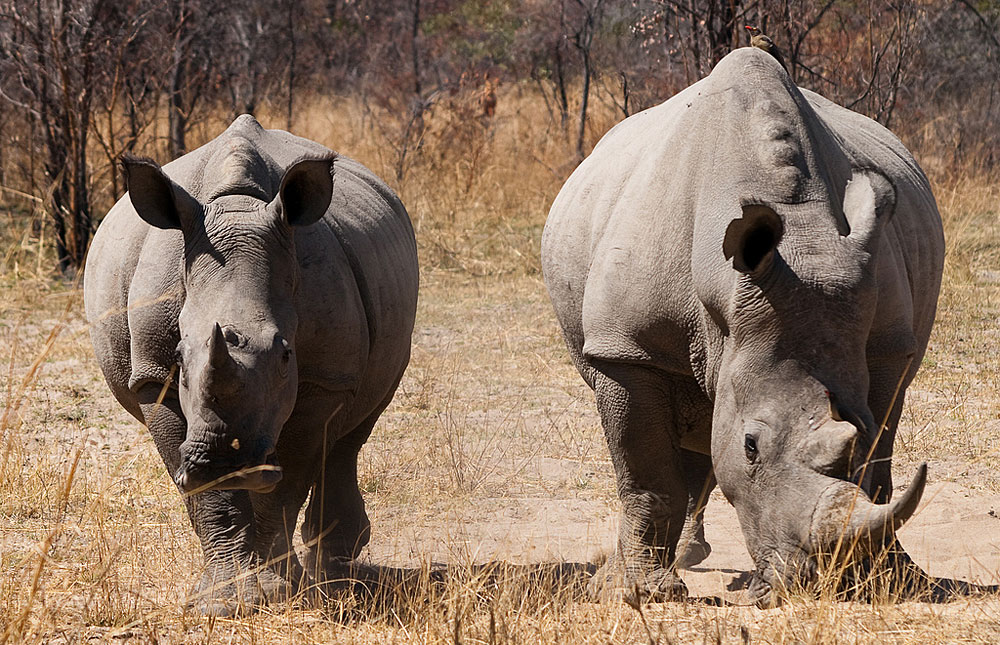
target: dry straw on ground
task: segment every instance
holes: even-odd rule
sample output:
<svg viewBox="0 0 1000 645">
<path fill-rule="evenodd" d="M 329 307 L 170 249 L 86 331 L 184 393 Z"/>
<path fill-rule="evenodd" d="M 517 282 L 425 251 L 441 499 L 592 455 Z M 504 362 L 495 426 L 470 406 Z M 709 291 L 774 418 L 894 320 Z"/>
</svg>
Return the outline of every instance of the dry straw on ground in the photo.
<svg viewBox="0 0 1000 645">
<path fill-rule="evenodd" d="M 642 642 L 899 643 L 1000 641 L 1000 598 L 971 598 L 935 605 L 882 597 L 863 604 L 805 594 L 774 610 L 701 600 L 661 605 L 581 602 L 573 573 L 498 565 L 505 560 L 523 563 L 593 562 L 611 543 L 616 504 L 613 477 L 591 396 L 568 362 L 539 274 L 538 242 L 547 207 L 572 165 L 570 140 L 546 114 L 539 97 L 503 92 L 493 119 L 466 114 L 460 97 L 427 113 L 419 131 L 353 102 L 316 99 L 293 129 L 358 159 L 392 181 L 410 210 L 417 232 L 423 275 L 412 362 L 400 390 L 363 452 L 360 478 L 374 526 L 368 561 L 413 568 L 419 581 L 404 594 L 375 603 L 344 596 L 318 609 L 302 603 L 276 605 L 241 619 L 205 619 L 184 611 L 184 600 L 200 569 L 200 551 L 177 494 L 144 431 L 110 396 L 91 353 L 78 286 L 51 279 L 51 238 L 15 204 L 0 213 L 5 221 L 0 258 L 0 345 L 4 350 L 0 436 L 0 642 L 92 642 L 227 643 L 392 642 L 533 643 Z M 903 481 L 916 462 L 928 460 L 941 497 L 975 499 L 978 526 L 994 526 L 990 551 L 974 555 L 987 565 L 981 580 L 997 582 L 1000 571 L 1000 445 L 1000 220 L 997 177 L 967 174 L 936 176 L 935 187 L 945 221 L 949 251 L 937 328 L 904 413 L 895 466 Z M 722 500 L 714 498 L 707 521 L 716 550 L 746 570 L 737 528 Z M 738 577 L 723 568 L 689 574 L 694 595 L 713 580 Z M 450 565 L 441 584 L 421 575 L 441 566 Z M 221 118 L 198 134 L 204 141 L 225 124 Z M 600 133 L 615 120 L 609 109 L 593 130 Z M 409 137 L 406 160 L 399 156 L 403 134 Z M 961 533 L 965 516 L 956 516 L 954 532 Z M 922 512 L 934 512 L 934 496 Z"/>
</svg>

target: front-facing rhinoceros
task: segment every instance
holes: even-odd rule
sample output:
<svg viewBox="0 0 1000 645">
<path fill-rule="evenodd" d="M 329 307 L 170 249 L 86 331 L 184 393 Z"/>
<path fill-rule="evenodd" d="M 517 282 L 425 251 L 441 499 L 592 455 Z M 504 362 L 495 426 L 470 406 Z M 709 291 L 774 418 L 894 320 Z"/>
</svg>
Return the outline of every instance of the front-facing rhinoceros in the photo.
<svg viewBox="0 0 1000 645">
<path fill-rule="evenodd" d="M 709 76 L 656 107 L 626 119 L 607 134 L 566 183 L 552 206 L 542 239 L 543 276 L 574 363 L 595 394 L 615 471 L 623 508 L 616 552 L 591 583 L 592 593 L 613 581 L 663 597 L 683 595 L 686 589 L 674 570 L 678 559 L 690 565 L 707 555 L 707 544 L 694 538 L 685 553 L 677 548 L 685 521 L 696 528 L 701 501 L 716 482 L 736 509 L 748 549 L 757 566 L 750 588 L 761 604 L 771 602 L 774 590 L 815 573 L 817 555 L 853 550 L 856 555 L 893 539 L 892 532 L 913 513 L 926 481 L 923 465 L 903 496 L 891 503 L 890 457 L 905 390 L 921 362 L 935 314 L 944 250 L 941 221 L 925 176 L 900 141 L 877 123 L 797 87 L 771 55 L 746 47 L 725 57 Z"/>
<path fill-rule="evenodd" d="M 276 130 L 266 130 L 245 114 L 213 141 L 163 167 L 141 159 L 124 160 L 129 193 L 112 208 L 96 233 L 85 268 L 85 305 L 97 358 L 113 394 L 126 410 L 147 426 L 163 460 L 182 493 L 204 553 L 206 569 L 200 584 L 199 608 L 208 613 L 226 613 L 290 591 L 303 573 L 290 544 L 299 512 L 311 492 L 301 533 L 316 572 L 355 555 L 368 542 L 370 526 L 357 482 L 357 454 L 393 395 L 408 362 L 417 296 L 418 274 L 415 239 L 407 212 L 394 193 L 366 168 L 316 143 Z"/>
</svg>

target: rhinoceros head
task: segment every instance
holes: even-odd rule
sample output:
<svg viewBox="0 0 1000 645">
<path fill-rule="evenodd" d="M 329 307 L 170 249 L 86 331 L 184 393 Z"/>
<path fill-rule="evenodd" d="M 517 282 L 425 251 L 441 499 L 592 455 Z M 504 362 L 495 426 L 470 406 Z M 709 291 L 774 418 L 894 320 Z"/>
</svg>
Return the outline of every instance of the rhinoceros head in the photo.
<svg viewBox="0 0 1000 645">
<path fill-rule="evenodd" d="M 865 350 L 876 306 L 876 261 L 882 231 L 894 208 L 895 192 L 887 179 L 875 172 L 857 170 L 841 190 L 842 202 L 834 206 L 827 199 L 790 203 L 743 203 L 741 216 L 729 221 L 721 251 L 731 263 L 732 290 L 713 316 L 726 331 L 716 388 L 712 441 L 713 460 L 721 489 L 737 510 L 746 542 L 757 568 L 751 589 L 761 603 L 770 603 L 773 592 L 813 576 L 821 553 L 840 558 L 857 556 L 880 544 L 916 509 L 927 474 L 923 467 L 905 494 L 891 504 L 874 504 L 862 488 L 869 452 L 883 419 L 876 420 L 868 406 L 869 371 Z"/>
<path fill-rule="evenodd" d="M 180 447 L 181 465 L 173 477 L 182 490 L 229 489 L 272 490 L 282 476 L 274 455 L 279 433 L 292 412 L 297 394 L 297 365 L 294 351 L 297 319 L 294 303 L 298 272 L 292 229 L 316 223 L 328 208 L 332 194 L 331 156 L 303 159 L 291 165 L 272 188 L 265 162 L 246 140 L 231 146 L 218 167 L 224 180 L 204 203 L 169 178 L 153 161 L 132 158 L 123 160 L 131 201 L 140 218 L 156 228 L 181 230 L 184 240 L 183 303 L 178 320 L 180 339 L 177 349 L 179 402 L 187 422 L 187 433 Z"/>
</svg>

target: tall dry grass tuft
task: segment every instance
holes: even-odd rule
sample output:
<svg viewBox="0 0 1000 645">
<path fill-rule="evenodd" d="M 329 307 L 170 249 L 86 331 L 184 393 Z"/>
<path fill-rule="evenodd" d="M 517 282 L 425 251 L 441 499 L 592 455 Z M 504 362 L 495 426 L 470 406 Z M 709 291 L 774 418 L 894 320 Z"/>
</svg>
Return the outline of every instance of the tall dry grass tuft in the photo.
<svg viewBox="0 0 1000 645">
<path fill-rule="evenodd" d="M 978 488 L 1000 495 L 1000 386 L 1000 366 L 995 349 L 1000 346 L 1000 242 L 1000 172 L 975 169 L 952 168 L 930 176 L 944 224 L 947 250 L 942 288 L 934 331 L 916 385 L 920 391 L 910 396 L 903 417 L 903 431 L 899 439 L 908 454 L 942 455 L 947 466 L 937 468 L 937 476 L 952 480 L 959 476 L 970 477 Z M 915 457 L 908 465 L 920 460 Z"/>
<path fill-rule="evenodd" d="M 423 274 L 412 362 L 396 397 L 362 453 L 359 476 L 373 524 L 372 542 L 362 561 L 367 579 L 352 589 L 308 589 L 294 600 L 237 619 L 209 619 L 191 614 L 184 605 L 200 569 L 200 550 L 181 502 L 146 433 L 113 400 L 92 357 L 77 287 L 54 278 L 51 235 L 27 198 L 9 198 L 0 214 L 0 344 L 5 364 L 0 375 L 0 643 L 162 642 L 545 643 L 643 642 L 904 643 L 957 640 L 1000 642 L 1000 599 L 974 597 L 936 606 L 895 597 L 883 578 L 845 569 L 839 556 L 818 563 L 818 582 L 809 589 L 789 589 L 784 606 L 762 611 L 723 591 L 683 604 L 582 603 L 579 590 L 597 550 L 611 546 L 616 498 L 613 474 L 590 392 L 570 366 L 539 276 L 538 243 L 548 206 L 574 165 L 575 145 L 535 92 L 518 86 L 501 88 L 493 116 L 483 114 L 474 94 L 439 97 L 413 125 L 356 99 L 313 97 L 303 102 L 292 129 L 357 159 L 388 180 L 404 199 L 416 227 Z M 955 170 L 932 177 L 950 244 L 941 302 L 930 350 L 908 400 L 897 445 L 896 468 L 905 475 L 918 461 L 931 460 L 931 481 L 947 480 L 979 494 L 1000 495 L 1000 366 L 996 357 L 1000 311 L 999 177 Z M 138 148 L 162 161 L 164 123 L 155 123 Z M 231 119 L 221 112 L 191 134 L 194 145 L 214 137 Z M 617 119 L 611 104 L 594 108 L 590 143 Z M 266 127 L 284 127 L 284 113 L 258 115 Z"/>
</svg>

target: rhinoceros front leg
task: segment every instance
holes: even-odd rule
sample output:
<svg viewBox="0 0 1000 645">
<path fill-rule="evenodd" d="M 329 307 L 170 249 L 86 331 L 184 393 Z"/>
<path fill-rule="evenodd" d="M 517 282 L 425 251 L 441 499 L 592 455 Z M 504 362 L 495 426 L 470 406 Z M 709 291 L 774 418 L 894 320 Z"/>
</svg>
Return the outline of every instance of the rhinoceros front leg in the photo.
<svg viewBox="0 0 1000 645">
<path fill-rule="evenodd" d="M 253 514 L 250 498 L 246 491 L 208 491 L 184 498 L 190 519 L 202 546 L 205 568 L 202 578 L 192 595 L 192 605 L 202 613 L 216 615 L 231 615 L 243 608 L 252 607 L 261 603 L 263 599 L 257 574 L 260 569 L 260 563 L 253 550 Z M 169 392 L 158 402 L 163 387 L 159 384 L 151 383 L 141 387 L 137 395 L 143 417 L 160 455 L 170 474 L 175 473 L 180 465 L 180 445 L 184 439 L 187 426 L 177 399 Z"/>
<path fill-rule="evenodd" d="M 870 367 L 869 406 L 872 412 L 875 424 L 868 442 L 869 446 L 874 445 L 870 462 L 865 468 L 862 463 L 854 466 L 862 468 L 863 479 L 860 483 L 870 494 L 874 502 L 881 504 L 889 502 L 893 492 L 891 465 L 894 441 L 903 406 L 908 381 L 900 383 L 901 376 L 910 366 L 911 362 L 909 358 L 894 360 L 883 359 L 876 365 Z M 884 428 L 879 427 L 885 422 Z"/>
<path fill-rule="evenodd" d="M 617 549 L 591 581 L 589 591 L 592 597 L 601 597 L 615 587 L 623 588 L 627 594 L 637 590 L 646 599 L 657 601 L 684 598 L 688 591 L 674 568 L 675 552 L 684 522 L 688 503 L 688 495 L 678 442 L 679 432 L 674 397 L 669 390 L 671 384 L 662 373 L 645 366 L 602 362 L 595 365 L 594 384 L 595 395 L 616 475 L 618 492 L 622 505 Z"/>
</svg>

